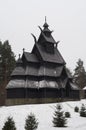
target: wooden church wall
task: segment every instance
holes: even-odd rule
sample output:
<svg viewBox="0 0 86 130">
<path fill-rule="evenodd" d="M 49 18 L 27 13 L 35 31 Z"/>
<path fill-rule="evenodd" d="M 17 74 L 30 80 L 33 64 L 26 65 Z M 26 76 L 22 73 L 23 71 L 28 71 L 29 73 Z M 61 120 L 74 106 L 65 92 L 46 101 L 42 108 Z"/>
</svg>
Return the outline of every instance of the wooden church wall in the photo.
<svg viewBox="0 0 86 130">
<path fill-rule="evenodd" d="M 69 97 L 66 97 L 65 89 L 58 89 L 60 90 L 56 89 L 50 89 L 46 88 L 36 89 L 20 89 L 16 88 L 18 89 L 9 89 L 11 90 L 7 91 L 7 95 L 11 95 L 7 97 L 9 99 L 6 101 L 6 105 L 14 105 L 25 104 L 29 103 L 27 104 L 34 103 L 47 103 L 63 101 L 68 100 L 79 100 L 79 92 L 77 89 L 76 91 L 74 90 L 71 91 L 69 95 Z"/>
<path fill-rule="evenodd" d="M 23 88 L 17 88 L 13 89 L 9 89 L 7 92 L 7 96 L 8 100 L 10 98 L 16 98 L 14 97 L 19 98 L 25 98 L 25 89 Z"/>
<path fill-rule="evenodd" d="M 27 89 L 21 88 L 16 88 L 18 89 L 14 88 L 16 89 L 9 89 L 7 92 L 7 98 L 16 98 L 14 97 L 19 98 L 50 98 L 50 97 L 54 98 L 61 97 L 61 91 L 57 89 L 54 89 L 50 88 L 52 89 L 48 88 L 34 89 L 28 88 L 30 89 L 26 88 Z"/>
</svg>

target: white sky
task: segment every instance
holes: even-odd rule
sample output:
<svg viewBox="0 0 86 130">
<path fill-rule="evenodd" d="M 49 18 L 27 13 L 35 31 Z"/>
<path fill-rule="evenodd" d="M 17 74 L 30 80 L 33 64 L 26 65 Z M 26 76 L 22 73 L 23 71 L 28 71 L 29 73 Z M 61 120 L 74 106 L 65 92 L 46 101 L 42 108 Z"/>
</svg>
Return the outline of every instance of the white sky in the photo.
<svg viewBox="0 0 86 130">
<path fill-rule="evenodd" d="M 34 44 L 33 37 L 32 39 L 31 33 L 35 34 L 38 39 L 40 32 L 41 31 L 38 29 L 38 25 L 42 26 L 44 23 L 44 17 L 47 16 L 47 22 L 50 26 L 50 30 L 54 30 L 53 35 L 56 41 L 60 40 L 59 46 L 59 50 L 61 53 L 66 62 L 68 67 L 72 70 L 75 68 L 78 58 L 81 58 L 84 62 L 85 70 L 86 68 L 86 0 L 0 0 L 0 37 L 1 41 L 9 40 L 9 42 L 12 47 L 12 49 L 17 57 L 18 59 L 18 54 L 21 53 L 22 55 L 22 49 L 25 48 L 25 50 L 30 52 L 31 51 Z"/>
</svg>

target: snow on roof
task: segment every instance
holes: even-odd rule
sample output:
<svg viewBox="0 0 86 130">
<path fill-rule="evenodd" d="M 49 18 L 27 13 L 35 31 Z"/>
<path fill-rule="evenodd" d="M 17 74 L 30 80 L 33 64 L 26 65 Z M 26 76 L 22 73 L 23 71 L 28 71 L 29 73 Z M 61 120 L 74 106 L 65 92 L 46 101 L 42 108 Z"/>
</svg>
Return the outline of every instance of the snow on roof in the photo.
<svg viewBox="0 0 86 130">
<path fill-rule="evenodd" d="M 86 86 L 82 89 L 85 90 L 86 90 Z"/>
<path fill-rule="evenodd" d="M 25 86 L 25 81 L 22 79 L 13 79 L 12 81 L 11 79 L 6 88 L 9 89 L 7 88 L 12 88 L 10 89 L 15 88 L 24 88 Z"/>
<path fill-rule="evenodd" d="M 75 84 L 70 82 L 70 84 L 73 90 L 79 90 L 78 86 Z"/>
<path fill-rule="evenodd" d="M 57 88 L 58 90 L 59 86 L 58 83 L 55 81 L 50 81 L 42 80 L 38 82 L 38 81 L 29 80 L 27 79 L 26 83 L 25 80 L 21 79 L 14 79 L 12 80 L 8 83 L 8 84 L 6 88 L 8 89 L 11 88 L 26 88 L 24 87 L 31 88 L 46 88 L 44 87 L 49 88 Z"/>
</svg>

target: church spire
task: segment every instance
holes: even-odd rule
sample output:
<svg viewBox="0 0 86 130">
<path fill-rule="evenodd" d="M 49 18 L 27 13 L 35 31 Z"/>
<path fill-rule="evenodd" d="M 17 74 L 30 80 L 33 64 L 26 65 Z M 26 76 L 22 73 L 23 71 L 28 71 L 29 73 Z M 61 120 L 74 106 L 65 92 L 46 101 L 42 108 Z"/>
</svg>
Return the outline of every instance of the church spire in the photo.
<svg viewBox="0 0 86 130">
<path fill-rule="evenodd" d="M 46 22 L 46 15 L 45 17 L 45 24 Z"/>
<path fill-rule="evenodd" d="M 50 31 L 48 27 L 50 26 L 47 24 L 46 15 L 45 17 L 45 22 L 43 26 L 44 27 L 43 31 L 46 36 L 51 36 L 49 35 L 53 32 L 51 31 Z"/>
<path fill-rule="evenodd" d="M 45 17 L 45 22 L 43 26 L 44 28 L 48 28 L 50 26 L 47 24 L 46 15 Z"/>
<path fill-rule="evenodd" d="M 41 27 L 39 26 L 40 31 L 41 30 L 41 33 L 38 40 L 38 43 L 44 43 L 44 44 L 47 43 L 48 46 L 48 43 L 56 44 L 55 40 L 54 40 L 54 38 L 53 38 L 51 33 L 54 32 L 50 30 L 48 27 L 50 26 L 47 24 L 47 21 L 45 16 L 45 22 L 43 26 L 44 27 L 42 31 Z M 46 42 L 44 43 L 44 42 Z"/>
</svg>

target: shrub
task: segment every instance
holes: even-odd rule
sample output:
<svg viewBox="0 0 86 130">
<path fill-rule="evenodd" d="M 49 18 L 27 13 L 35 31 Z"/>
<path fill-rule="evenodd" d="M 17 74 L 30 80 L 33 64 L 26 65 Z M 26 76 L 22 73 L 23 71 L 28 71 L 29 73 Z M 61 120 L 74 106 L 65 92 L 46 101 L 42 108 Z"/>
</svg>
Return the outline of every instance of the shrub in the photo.
<svg viewBox="0 0 86 130">
<path fill-rule="evenodd" d="M 83 103 L 80 110 L 80 116 L 82 117 L 86 117 L 86 109 Z"/>
<path fill-rule="evenodd" d="M 2 129 L 3 130 L 16 130 L 15 123 L 13 120 L 13 118 L 9 117 L 8 116 L 7 120 L 4 125 Z"/>
<path fill-rule="evenodd" d="M 61 105 L 58 104 L 56 107 L 56 109 L 54 113 L 53 121 L 52 121 L 54 125 L 54 127 L 65 127 L 65 125 L 67 122 L 66 123 L 67 119 L 65 117 L 63 112 L 62 109 Z"/>
<path fill-rule="evenodd" d="M 37 119 L 36 119 L 34 114 L 32 113 L 30 113 L 27 118 L 25 124 L 25 130 L 36 130 L 38 126 L 38 124 Z"/>
<path fill-rule="evenodd" d="M 65 112 L 65 116 L 66 118 L 70 118 L 71 117 L 70 112 Z"/>
<path fill-rule="evenodd" d="M 75 106 L 74 110 L 75 112 L 79 112 L 79 107 Z"/>
</svg>

